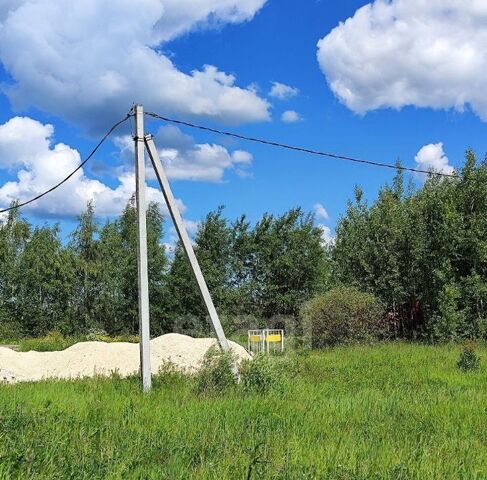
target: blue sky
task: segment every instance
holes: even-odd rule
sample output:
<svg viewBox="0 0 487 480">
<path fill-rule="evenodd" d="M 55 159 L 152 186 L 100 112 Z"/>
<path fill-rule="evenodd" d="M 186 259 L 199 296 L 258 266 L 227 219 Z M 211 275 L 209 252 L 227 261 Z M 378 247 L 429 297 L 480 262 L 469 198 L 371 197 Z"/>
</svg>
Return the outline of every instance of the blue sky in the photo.
<svg viewBox="0 0 487 480">
<path fill-rule="evenodd" d="M 0 207 L 6 206 L 14 193 L 23 200 L 77 163 L 93 147 L 98 137 L 136 101 L 161 114 L 268 139 L 390 163 L 399 159 L 406 165 L 449 171 L 462 164 L 465 148 L 472 147 L 482 159 L 485 154 L 487 97 L 481 87 L 487 61 L 487 8 L 475 0 L 422 2 L 418 0 L 366 1 L 214 0 L 175 2 L 171 0 L 143 0 L 135 16 L 128 1 L 92 0 L 67 11 L 59 0 L 9 1 L 0 4 L 0 155 Z M 169 169 L 175 195 L 184 203 L 184 217 L 195 222 L 222 203 L 229 218 L 245 213 L 255 221 L 266 211 L 280 213 L 296 205 L 312 212 L 319 203 L 326 209 L 329 218 L 318 214 L 317 222 L 332 230 L 358 183 L 370 199 L 374 198 L 380 185 L 391 180 L 395 172 L 281 150 L 195 131 L 165 127 L 159 122 L 148 122 L 146 130 L 153 132 Z M 132 154 L 127 129 L 101 150 L 76 181 L 56 196 L 23 213 L 36 224 L 59 221 L 64 232 L 71 230 L 76 214 L 91 194 L 102 218 L 116 214 L 122 207 L 131 187 Z M 283 99 L 271 94 L 273 81 L 285 85 Z M 288 110 L 287 117 L 299 121 L 285 122 L 280 118 Z M 160 200 L 154 187 L 150 198 Z"/>
</svg>

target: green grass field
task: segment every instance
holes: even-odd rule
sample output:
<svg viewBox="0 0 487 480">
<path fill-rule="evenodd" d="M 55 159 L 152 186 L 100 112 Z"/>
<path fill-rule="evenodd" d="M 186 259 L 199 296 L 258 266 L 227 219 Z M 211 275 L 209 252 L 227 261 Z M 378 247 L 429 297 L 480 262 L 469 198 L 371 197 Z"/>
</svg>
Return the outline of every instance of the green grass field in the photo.
<svg viewBox="0 0 487 480">
<path fill-rule="evenodd" d="M 402 344 L 346 347 L 278 360 L 286 365 L 281 388 L 264 395 L 246 394 L 239 387 L 218 396 L 202 397 L 194 394 L 194 380 L 175 375 L 162 375 L 156 379 L 154 391 L 148 395 L 140 394 L 137 379 L 100 379 L 0 386 L 0 479 L 44 479 L 315 479 L 487 479 L 487 348 L 478 349 L 482 359 L 480 371 L 464 374 L 455 367 L 460 348 L 451 346 L 439 347 Z"/>
</svg>

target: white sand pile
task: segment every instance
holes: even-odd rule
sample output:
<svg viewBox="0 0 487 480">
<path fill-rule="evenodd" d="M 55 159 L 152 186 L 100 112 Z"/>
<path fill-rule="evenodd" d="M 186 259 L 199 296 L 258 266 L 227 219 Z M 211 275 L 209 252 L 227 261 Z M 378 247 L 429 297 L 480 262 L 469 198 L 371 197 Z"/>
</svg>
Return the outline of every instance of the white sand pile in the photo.
<svg viewBox="0 0 487 480">
<path fill-rule="evenodd" d="M 0 382 L 13 383 L 24 381 L 36 381 L 49 378 L 65 379 L 98 375 L 109 375 L 115 371 L 122 376 L 126 376 L 137 373 L 139 369 L 139 345 L 130 343 L 83 342 L 74 345 L 63 351 L 53 352 L 16 352 L 10 349 L 0 347 Z M 151 340 L 151 368 L 153 373 L 157 373 L 163 364 L 170 362 L 180 369 L 189 372 L 197 371 L 201 364 L 204 356 L 210 347 L 217 344 L 216 339 L 206 338 L 193 338 L 185 335 L 175 334 L 167 334 Z M 233 342 L 229 342 L 231 349 L 239 361 L 250 358 L 250 356 L 243 347 Z"/>
</svg>

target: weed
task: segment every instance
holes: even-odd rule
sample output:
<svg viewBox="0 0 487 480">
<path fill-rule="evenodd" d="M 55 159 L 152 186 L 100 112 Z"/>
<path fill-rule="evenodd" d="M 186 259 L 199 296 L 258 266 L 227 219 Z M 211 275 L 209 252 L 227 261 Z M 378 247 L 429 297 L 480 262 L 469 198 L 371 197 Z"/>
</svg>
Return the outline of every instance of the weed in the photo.
<svg viewBox="0 0 487 480">
<path fill-rule="evenodd" d="M 237 378 L 233 370 L 233 366 L 235 363 L 234 355 L 230 352 L 222 352 L 218 347 L 212 347 L 205 355 L 202 366 L 197 375 L 196 391 L 199 395 L 204 394 L 210 394 L 221 393 L 237 384 Z"/>
<path fill-rule="evenodd" d="M 248 392 L 255 392 L 263 394 L 268 392 L 277 386 L 279 382 L 279 372 L 276 364 L 276 360 L 267 355 L 259 354 L 254 359 L 242 362 L 240 370 L 240 376 L 242 388 Z"/>
<path fill-rule="evenodd" d="M 468 344 L 463 347 L 457 362 L 457 367 L 461 370 L 465 372 L 474 370 L 478 370 L 480 366 L 480 358 L 476 353 L 474 345 Z"/>
</svg>

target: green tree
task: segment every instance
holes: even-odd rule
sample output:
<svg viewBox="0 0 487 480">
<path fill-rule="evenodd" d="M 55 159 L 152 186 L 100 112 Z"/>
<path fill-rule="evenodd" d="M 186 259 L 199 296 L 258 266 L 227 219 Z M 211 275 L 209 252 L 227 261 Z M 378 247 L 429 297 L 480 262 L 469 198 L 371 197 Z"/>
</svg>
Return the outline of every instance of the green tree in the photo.
<svg viewBox="0 0 487 480">
<path fill-rule="evenodd" d="M 43 335 L 52 330 L 57 329 L 64 333 L 73 333 L 73 326 L 69 317 L 74 290 L 74 274 L 73 265 L 70 257 L 62 247 L 59 237 L 59 226 L 35 228 L 19 259 L 19 267 L 16 278 L 18 289 L 15 300 L 20 322 L 24 334 L 35 335 Z"/>
<path fill-rule="evenodd" d="M 124 283 L 123 257 L 124 253 L 118 220 L 112 220 L 106 222 L 100 231 L 99 246 L 99 253 L 100 257 L 99 294 L 96 304 L 96 316 L 100 322 L 100 326 L 109 333 L 114 334 L 126 331 L 131 331 L 124 323 L 124 311 L 125 305 L 122 288 Z"/>
<path fill-rule="evenodd" d="M 398 324 L 398 333 L 407 336 L 421 335 L 434 340 L 456 340 L 466 338 L 485 338 L 487 329 L 487 238 L 487 166 L 483 163 L 477 163 L 473 152 L 467 151 L 465 165 L 456 178 L 448 178 L 432 175 L 417 189 L 404 193 L 401 178 L 397 177 L 392 187 L 384 186 L 375 201 L 369 206 L 362 200 L 360 191 L 338 224 L 336 245 L 332 252 L 334 276 L 338 281 L 375 294 L 387 305 L 391 321 Z"/>
<path fill-rule="evenodd" d="M 100 290 L 100 283 L 101 266 L 99 240 L 97 238 L 99 230 L 92 201 L 87 204 L 86 211 L 81 214 L 78 218 L 78 226 L 71 235 L 71 239 L 69 246 L 73 254 L 75 263 L 75 295 L 73 301 L 74 310 L 73 315 L 76 319 L 77 327 L 80 331 L 86 332 L 90 328 L 98 326 L 99 321 L 96 315 L 97 303 Z"/>
<path fill-rule="evenodd" d="M 323 272 L 326 259 L 325 249 L 322 243 L 320 228 L 315 226 L 313 215 L 304 213 L 300 208 L 295 208 L 277 217 L 266 213 L 253 229 L 253 250 L 251 257 L 252 298 L 256 315 L 267 318 L 277 315 L 291 315 L 297 317 L 301 304 L 312 296 L 320 287 L 319 281 L 323 279 Z"/>
<path fill-rule="evenodd" d="M 102 277 L 102 282 L 98 310 L 106 328 L 111 333 L 138 333 L 138 327 L 137 225 L 137 214 L 134 195 L 129 201 L 119 219 L 108 223 L 102 228 L 100 236 L 100 249 Z M 164 322 L 163 314 L 164 310 L 163 288 L 167 261 L 164 245 L 162 244 L 163 228 L 163 217 L 157 204 L 150 203 L 147 210 L 147 234 L 148 256 L 149 288 L 151 319 L 151 326 L 154 332 L 160 332 Z"/>
<path fill-rule="evenodd" d="M 231 280 L 231 266 L 232 232 L 227 220 L 223 216 L 223 206 L 214 211 L 209 213 L 199 226 L 195 238 L 194 250 L 207 284 L 215 306 L 220 314 L 228 313 L 230 300 L 229 291 Z M 176 246 L 166 288 L 169 313 L 178 323 L 178 329 L 199 332 L 206 332 L 210 329 L 206 317 L 206 310 L 188 260 L 180 242 Z"/>
<path fill-rule="evenodd" d="M 17 297 L 18 293 L 19 261 L 21 255 L 28 241 L 31 234 L 31 228 L 28 222 L 21 217 L 18 209 L 11 209 L 4 222 L 0 222 L 0 330 L 0 335 L 7 336 L 14 336 L 19 333 L 21 327 L 18 321 L 18 306 Z M 10 206 L 16 206 L 14 201 Z"/>
</svg>

